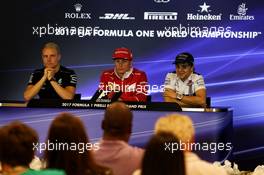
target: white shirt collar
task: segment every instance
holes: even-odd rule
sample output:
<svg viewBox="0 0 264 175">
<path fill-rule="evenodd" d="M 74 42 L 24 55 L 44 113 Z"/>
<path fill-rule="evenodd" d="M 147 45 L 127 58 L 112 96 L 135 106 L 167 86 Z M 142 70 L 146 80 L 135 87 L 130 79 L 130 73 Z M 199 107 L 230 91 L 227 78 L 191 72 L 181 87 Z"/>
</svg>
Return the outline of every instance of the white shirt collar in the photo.
<svg viewBox="0 0 264 175">
<path fill-rule="evenodd" d="M 183 82 L 183 83 L 188 83 L 189 81 L 192 81 L 192 75 L 193 75 L 193 73 L 190 74 L 190 76 L 185 81 L 183 81 L 177 76 L 177 79 L 180 80 L 181 82 Z M 177 74 L 176 74 L 177 75 Z"/>
<path fill-rule="evenodd" d="M 124 77 L 120 77 L 117 73 L 115 68 L 114 71 L 115 75 L 121 79 L 122 80 L 126 79 L 127 78 L 131 75 L 133 71 L 133 67 L 131 67 L 129 71 L 125 72 L 126 73 L 122 76 Z"/>
</svg>

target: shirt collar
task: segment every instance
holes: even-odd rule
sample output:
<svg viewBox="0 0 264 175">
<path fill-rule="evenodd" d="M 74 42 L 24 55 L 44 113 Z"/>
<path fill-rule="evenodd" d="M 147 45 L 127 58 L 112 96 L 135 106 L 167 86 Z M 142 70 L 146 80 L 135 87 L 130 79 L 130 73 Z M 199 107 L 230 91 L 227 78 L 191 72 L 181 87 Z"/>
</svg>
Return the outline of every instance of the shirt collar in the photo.
<svg viewBox="0 0 264 175">
<path fill-rule="evenodd" d="M 116 76 L 122 80 L 123 80 L 129 77 L 133 72 L 133 68 L 134 67 L 130 68 L 130 70 L 126 72 L 125 73 L 123 76 L 124 77 L 120 77 L 117 73 L 115 68 L 114 71 L 114 72 Z"/>
<path fill-rule="evenodd" d="M 183 82 L 183 83 L 187 83 L 191 81 L 192 81 L 192 77 L 193 73 L 191 73 L 189 77 L 184 81 L 182 81 L 177 75 L 177 79 Z"/>
</svg>

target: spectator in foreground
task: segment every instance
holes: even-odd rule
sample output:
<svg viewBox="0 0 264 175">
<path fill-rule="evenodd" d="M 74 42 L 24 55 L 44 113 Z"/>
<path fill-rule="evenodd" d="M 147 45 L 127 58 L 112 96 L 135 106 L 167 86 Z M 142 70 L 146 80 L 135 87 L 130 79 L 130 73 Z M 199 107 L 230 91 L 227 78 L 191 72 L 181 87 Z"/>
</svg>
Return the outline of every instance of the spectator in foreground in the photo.
<svg viewBox="0 0 264 175">
<path fill-rule="evenodd" d="M 184 154 L 186 170 L 186 174 L 189 175 L 225 175 L 227 174 L 225 170 L 223 168 L 215 166 L 213 164 L 206 161 L 200 159 L 193 151 L 187 148 L 191 148 L 191 143 L 194 143 L 195 130 L 193 124 L 193 123 L 190 117 L 178 114 L 172 114 L 167 116 L 159 118 L 156 123 L 155 126 L 155 133 L 165 132 L 169 132 L 175 135 L 179 140 L 182 143 L 190 146 L 185 146 Z"/>
<path fill-rule="evenodd" d="M 52 143 L 57 145 L 56 149 L 50 150 L 46 150 L 45 155 L 45 159 L 47 168 L 52 168 L 61 169 L 65 171 L 67 175 L 111 175 L 112 173 L 110 169 L 97 165 L 93 159 L 91 152 L 91 147 L 96 146 L 89 142 L 89 140 L 86 134 L 85 128 L 81 120 L 77 117 L 69 113 L 62 113 L 56 117 L 51 124 L 48 134 L 47 142 Z M 59 144 L 62 145 L 64 146 L 59 146 Z"/>
<path fill-rule="evenodd" d="M 115 102 L 110 105 L 106 109 L 103 121 L 102 120 L 103 137 L 99 143 L 99 149 L 94 151 L 94 155 L 97 162 L 105 166 L 110 167 L 115 175 L 131 175 L 136 169 L 140 168 L 140 166 L 144 151 L 140 148 L 130 146 L 128 143 L 132 130 L 132 123 L 133 117 L 132 113 L 128 107 L 124 103 L 120 102 Z"/>
<path fill-rule="evenodd" d="M 160 132 L 160 133 L 154 135 L 149 141 L 145 149 L 145 152 L 144 157 L 142 163 L 141 172 L 140 170 L 136 171 L 133 175 L 185 175 L 185 169 L 184 156 L 182 150 L 178 149 L 177 149 L 172 150 L 172 147 L 176 148 L 176 145 L 180 145 L 178 140 L 173 134 L 164 132 Z"/>
<path fill-rule="evenodd" d="M 0 128 L 0 161 L 2 165 L 2 173 L 9 175 L 65 175 L 63 171 L 57 170 L 41 170 L 37 171 L 37 170 L 30 169 L 29 165 L 32 161 L 34 157 L 34 145 L 36 145 L 38 141 L 38 137 L 36 131 L 19 121 L 16 121 Z"/>
</svg>

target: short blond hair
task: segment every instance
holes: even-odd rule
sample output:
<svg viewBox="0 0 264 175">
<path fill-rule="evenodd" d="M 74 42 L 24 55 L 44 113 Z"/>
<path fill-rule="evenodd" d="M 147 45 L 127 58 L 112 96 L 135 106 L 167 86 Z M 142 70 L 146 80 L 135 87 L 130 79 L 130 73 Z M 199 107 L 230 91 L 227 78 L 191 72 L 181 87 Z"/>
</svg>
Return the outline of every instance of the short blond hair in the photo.
<svg viewBox="0 0 264 175">
<path fill-rule="evenodd" d="M 42 50 L 46 48 L 52 48 L 56 50 L 59 55 L 61 54 L 60 48 L 59 45 L 54 42 L 50 42 L 46 43 L 43 47 Z"/>
<path fill-rule="evenodd" d="M 164 132 L 169 132 L 176 136 L 179 140 L 185 143 L 192 142 L 194 138 L 195 131 L 192 120 L 189 116 L 179 114 L 175 113 L 176 114 L 171 114 L 160 118 L 156 121 L 155 128 L 155 133 Z"/>
</svg>

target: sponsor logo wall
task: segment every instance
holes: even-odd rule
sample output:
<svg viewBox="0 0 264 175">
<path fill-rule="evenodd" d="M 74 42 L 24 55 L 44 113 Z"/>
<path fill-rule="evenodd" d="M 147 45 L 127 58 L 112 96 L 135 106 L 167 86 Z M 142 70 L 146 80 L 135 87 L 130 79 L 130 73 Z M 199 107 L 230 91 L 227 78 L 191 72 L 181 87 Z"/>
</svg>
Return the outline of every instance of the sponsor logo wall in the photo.
<svg viewBox="0 0 264 175">
<path fill-rule="evenodd" d="M 107 28 L 100 25 L 105 23 L 99 23 L 99 25 L 92 25 L 95 23 L 87 23 L 87 25 L 75 26 L 77 25 L 61 25 L 58 23 L 52 24 L 48 23 L 41 26 L 32 26 L 32 35 L 39 37 L 52 36 L 92 37 L 119 37 L 156 38 L 215 38 L 219 39 L 230 38 L 238 38 L 253 39 L 262 35 L 262 31 L 254 30 L 247 30 L 235 29 L 230 25 L 225 25 L 221 24 L 215 25 L 214 21 L 227 21 L 227 15 L 223 15 L 224 9 L 220 8 L 215 5 L 212 5 L 206 2 L 204 2 L 197 5 L 194 4 L 188 5 L 186 9 L 187 13 L 175 11 L 153 11 L 135 12 L 131 13 L 122 9 L 117 12 L 93 13 L 93 17 L 96 20 L 121 21 L 136 21 L 134 26 L 125 30 L 121 29 L 119 26 L 112 23 Z M 76 20 L 91 19 L 91 13 L 81 12 L 84 5 L 77 3 L 71 5 L 76 12 L 72 13 L 65 13 L 65 18 L 74 19 Z M 246 15 L 248 9 L 245 3 L 238 4 L 237 15 L 229 14 L 229 21 L 245 20 L 254 20 L 255 16 Z M 171 21 L 171 23 L 157 24 L 153 30 L 153 26 L 150 30 L 148 26 L 140 27 L 140 24 L 144 24 L 144 21 Z M 171 1 L 161 0 L 162 1 L 155 0 L 154 2 L 160 5 Z M 170 3 L 170 8 L 177 7 L 177 3 Z M 205 21 L 208 23 L 200 23 L 198 26 L 194 21 Z"/>
<path fill-rule="evenodd" d="M 18 42 L 29 43 L 33 43 L 25 49 L 19 49 L 18 56 L 19 60 L 28 59 L 18 64 L 18 70 L 24 70 L 25 68 L 40 67 L 40 61 L 35 59 L 39 57 L 39 50 L 44 41 L 56 40 L 66 50 L 63 54 L 63 60 L 66 64 L 78 69 L 81 68 L 92 72 L 86 73 L 81 71 L 80 76 L 78 90 L 85 98 L 89 98 L 93 93 L 96 88 L 101 70 L 105 65 L 111 67 L 112 61 L 108 59 L 114 47 L 126 46 L 131 48 L 135 53 L 135 64 L 145 70 L 149 75 L 149 82 L 160 86 L 163 84 L 165 73 L 174 68 L 164 63 L 170 62 L 178 52 L 183 51 L 193 52 L 194 56 L 204 56 L 213 55 L 219 53 L 225 53 L 229 55 L 239 54 L 243 53 L 247 54 L 261 47 L 260 43 L 263 41 L 263 29 L 261 19 L 263 19 L 262 7 L 263 3 L 248 0 L 240 2 L 231 2 L 226 0 L 223 2 L 217 2 L 209 0 L 205 1 L 183 0 L 151 0 L 136 2 L 125 0 L 116 4 L 110 0 L 104 3 L 93 0 L 84 1 L 80 0 L 79 1 L 63 3 L 58 2 L 42 3 L 38 2 L 24 5 L 33 9 L 26 12 L 21 4 L 21 12 L 15 14 L 25 14 L 31 20 L 21 20 L 21 15 L 16 18 L 21 24 L 16 27 L 16 31 L 20 38 Z M 200 72 L 208 76 L 205 77 L 206 83 L 216 83 L 219 81 L 213 77 L 218 77 L 218 71 L 213 71 L 207 66 L 201 65 Z M 162 70 L 162 76 L 155 76 L 154 69 L 147 68 L 161 61 L 162 60 L 168 60 L 163 62 L 167 68 Z M 10 92 L 10 97 L 22 99 L 23 86 L 19 91 Z M 222 93 L 225 94 L 224 90 L 217 91 L 213 90 L 213 85 L 207 89 L 211 96 L 217 96 Z M 231 82 L 235 80 L 239 81 L 241 77 L 236 77 L 239 73 L 231 76 L 223 75 L 221 81 L 230 79 Z M 24 85 L 28 76 L 24 75 L 21 80 Z M 153 95 L 158 94 L 157 100 L 162 100 L 161 94 L 155 93 Z M 150 64 L 138 64 L 145 61 L 150 62 Z M 10 66 L 14 62 L 10 60 Z M 9 70 L 11 66 L 5 68 Z M 255 73 L 258 75 L 262 73 Z M 5 89 L 7 90 L 8 84 Z"/>
</svg>

